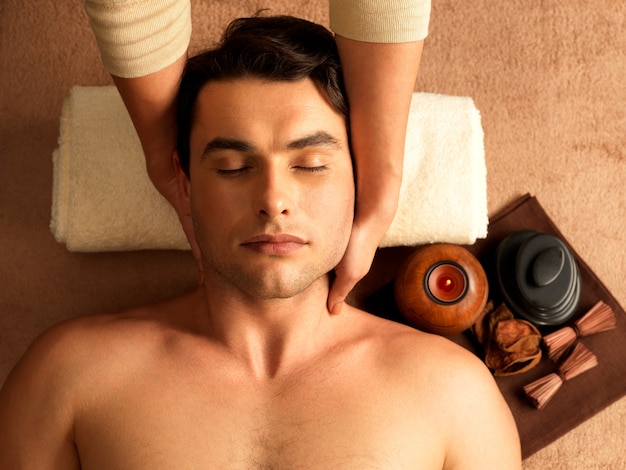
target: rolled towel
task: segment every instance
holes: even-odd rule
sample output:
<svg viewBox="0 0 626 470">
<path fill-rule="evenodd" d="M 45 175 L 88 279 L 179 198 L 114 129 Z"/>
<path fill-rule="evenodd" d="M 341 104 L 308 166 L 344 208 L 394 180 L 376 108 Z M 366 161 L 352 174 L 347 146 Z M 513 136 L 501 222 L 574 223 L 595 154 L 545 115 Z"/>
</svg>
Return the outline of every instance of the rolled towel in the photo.
<svg viewBox="0 0 626 470">
<path fill-rule="evenodd" d="M 68 250 L 83 252 L 119 251 L 151 249 L 190 249 L 174 210 L 153 186 L 147 174 L 141 146 L 129 116 L 115 87 L 77 87 L 72 88 L 63 105 L 61 117 L 59 147 L 53 154 L 53 186 L 51 230 L 56 240 L 65 244 Z M 380 246 L 408 246 L 439 242 L 470 244 L 487 234 L 486 172 L 480 115 L 471 98 L 421 93 L 415 93 L 411 105 L 407 131 L 403 179 L 397 213 Z"/>
</svg>

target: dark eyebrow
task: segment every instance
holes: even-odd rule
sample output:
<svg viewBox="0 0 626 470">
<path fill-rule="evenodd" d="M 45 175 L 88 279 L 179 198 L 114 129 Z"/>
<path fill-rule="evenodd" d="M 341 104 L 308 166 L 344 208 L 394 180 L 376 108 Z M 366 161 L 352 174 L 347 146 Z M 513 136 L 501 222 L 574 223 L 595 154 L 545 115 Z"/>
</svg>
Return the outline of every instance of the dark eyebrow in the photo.
<svg viewBox="0 0 626 470">
<path fill-rule="evenodd" d="M 287 149 L 303 149 L 309 147 L 324 147 L 332 149 L 341 149 L 341 144 L 338 139 L 323 131 L 319 131 L 315 133 L 295 140 L 287 144 Z"/>
<path fill-rule="evenodd" d="M 247 153 L 251 153 L 255 150 L 254 146 L 247 142 L 241 140 L 219 137 L 217 137 L 209 142 L 205 147 L 202 153 L 201 157 L 203 158 L 207 157 L 211 153 L 216 151 L 225 150 L 231 150 L 239 152 Z"/>
<path fill-rule="evenodd" d="M 310 135 L 302 137 L 290 142 L 286 145 L 286 149 L 293 150 L 298 150 L 310 147 L 323 147 L 333 149 L 341 149 L 342 147 L 338 139 L 323 131 L 319 131 Z M 216 137 L 205 146 L 200 158 L 205 158 L 213 152 L 224 150 L 230 150 L 243 153 L 254 153 L 256 149 L 251 143 L 242 140 L 222 137 Z"/>
</svg>

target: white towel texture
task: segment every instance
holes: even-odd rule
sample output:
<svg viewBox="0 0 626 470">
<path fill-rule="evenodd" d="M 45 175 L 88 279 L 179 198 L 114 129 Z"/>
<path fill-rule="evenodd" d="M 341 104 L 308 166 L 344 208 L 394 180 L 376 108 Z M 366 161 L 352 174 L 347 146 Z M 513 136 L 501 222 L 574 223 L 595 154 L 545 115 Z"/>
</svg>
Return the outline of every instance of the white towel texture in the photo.
<svg viewBox="0 0 626 470">
<path fill-rule="evenodd" d="M 175 212 L 153 186 L 147 174 L 141 146 L 125 107 L 115 87 L 76 87 L 72 88 L 63 105 L 61 117 L 59 147 L 53 154 L 53 187 L 51 229 L 57 241 L 65 244 L 68 250 L 83 252 L 122 251 L 150 249 L 190 249 Z M 403 180 L 397 214 L 382 242 L 381 247 L 418 245 L 439 242 L 468 244 L 486 236 L 488 223 L 487 208 L 486 171 L 480 115 L 471 98 L 421 93 L 414 93 L 407 130 Z"/>
</svg>

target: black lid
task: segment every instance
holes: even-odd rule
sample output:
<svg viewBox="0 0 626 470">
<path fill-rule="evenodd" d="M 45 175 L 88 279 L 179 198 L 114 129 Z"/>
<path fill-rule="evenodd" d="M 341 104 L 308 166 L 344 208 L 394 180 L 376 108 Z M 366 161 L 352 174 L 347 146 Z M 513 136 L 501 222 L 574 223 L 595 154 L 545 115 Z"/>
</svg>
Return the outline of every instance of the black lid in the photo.
<svg viewBox="0 0 626 470">
<path fill-rule="evenodd" d="M 499 244 L 496 255 L 497 277 L 500 289 L 509 308 L 516 314 L 539 326 L 555 326 L 566 322 L 574 315 L 580 299 L 580 276 L 574 257 L 562 240 L 552 235 L 529 230 L 514 232 Z"/>
</svg>

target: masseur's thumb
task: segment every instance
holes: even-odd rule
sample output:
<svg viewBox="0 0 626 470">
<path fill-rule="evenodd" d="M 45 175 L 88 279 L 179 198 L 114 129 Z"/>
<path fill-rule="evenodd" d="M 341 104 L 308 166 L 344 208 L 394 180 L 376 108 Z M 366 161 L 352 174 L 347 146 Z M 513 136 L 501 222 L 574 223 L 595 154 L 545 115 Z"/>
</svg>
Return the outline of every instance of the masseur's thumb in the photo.
<svg viewBox="0 0 626 470">
<path fill-rule="evenodd" d="M 333 314 L 339 314 L 346 298 L 355 286 L 369 271 L 378 245 L 377 241 L 372 241 L 372 238 L 355 226 L 352 231 L 351 237 L 345 253 L 342 259 L 335 269 L 335 278 L 331 286 L 328 298 L 328 310 Z"/>
</svg>

